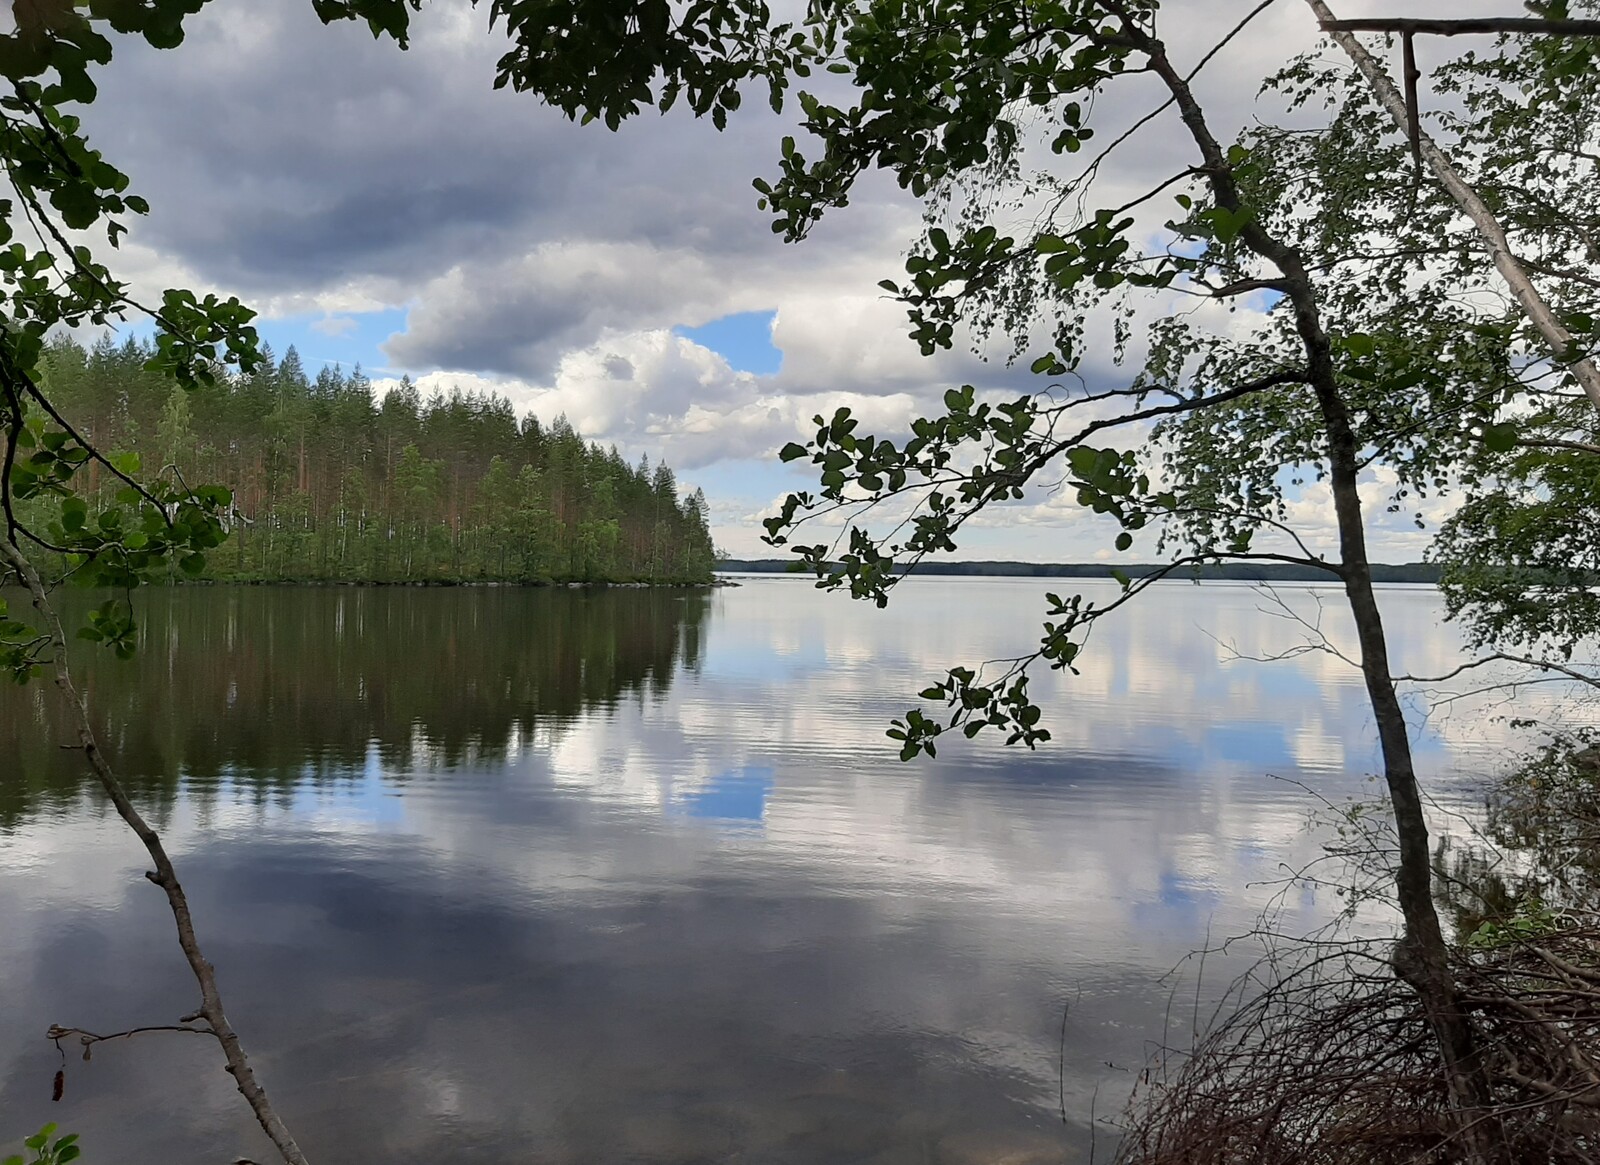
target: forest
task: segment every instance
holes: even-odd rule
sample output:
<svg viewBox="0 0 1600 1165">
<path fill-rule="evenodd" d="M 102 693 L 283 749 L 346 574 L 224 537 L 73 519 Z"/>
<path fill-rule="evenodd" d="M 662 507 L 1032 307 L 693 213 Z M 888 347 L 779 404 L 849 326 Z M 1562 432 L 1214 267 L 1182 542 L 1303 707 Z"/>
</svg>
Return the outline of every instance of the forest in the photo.
<svg viewBox="0 0 1600 1165">
<path fill-rule="evenodd" d="M 309 373 L 293 346 L 250 371 L 187 390 L 149 368 L 155 347 L 134 337 L 115 344 L 108 336 L 88 349 L 65 336 L 46 346 L 43 368 L 52 395 L 102 450 L 189 484 L 223 482 L 231 486 L 230 537 L 204 560 L 174 574 L 235 581 L 309 581 L 698 582 L 708 580 L 714 556 L 703 493 L 680 498 L 674 473 L 665 463 L 628 465 L 617 451 L 586 442 L 562 416 L 546 425 L 532 415 L 519 419 L 508 399 L 460 390 L 424 397 L 409 378 L 380 398 L 362 371 L 331 366 Z M 95 462 L 85 470 L 84 497 L 99 512 L 124 484 Z"/>
</svg>

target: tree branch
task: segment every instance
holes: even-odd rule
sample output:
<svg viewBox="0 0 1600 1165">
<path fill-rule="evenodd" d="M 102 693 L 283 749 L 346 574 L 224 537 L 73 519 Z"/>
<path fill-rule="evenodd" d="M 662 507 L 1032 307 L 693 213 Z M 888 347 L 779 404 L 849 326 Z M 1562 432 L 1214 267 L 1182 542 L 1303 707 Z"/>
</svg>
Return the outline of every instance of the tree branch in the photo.
<svg viewBox="0 0 1600 1165">
<path fill-rule="evenodd" d="M 216 1032 L 208 1027 L 193 1027 L 185 1024 L 149 1025 L 107 1034 L 100 1034 L 77 1028 L 68 1028 L 52 1024 L 46 1033 L 46 1038 L 57 1042 L 70 1036 L 77 1036 L 84 1050 L 83 1059 L 90 1060 L 90 1050 L 93 1044 L 116 1039 L 126 1039 L 138 1034 L 161 1031 L 167 1031 L 216 1036 Z"/>
<path fill-rule="evenodd" d="M 144 876 L 165 891 L 182 949 L 201 991 L 201 1006 L 195 1014 L 206 1020 L 223 1050 L 228 1070 L 262 1127 L 288 1165 L 310 1165 L 255 1077 L 243 1048 L 225 1013 L 213 966 L 204 957 L 195 931 L 190 907 L 171 860 L 158 835 L 137 810 L 100 750 L 83 701 L 74 684 L 67 659 L 67 638 L 41 578 L 9 532 L 0 542 L 0 557 L 16 572 L 29 592 L 54 650 L 54 682 L 76 724 L 78 746 L 121 819 L 136 833 L 156 866 Z"/>
<path fill-rule="evenodd" d="M 1471 219 L 1488 246 L 1492 260 L 1527 317 L 1544 338 L 1557 361 L 1566 364 L 1596 409 L 1600 411 L 1600 369 L 1586 356 L 1573 360 L 1574 338 L 1555 315 L 1513 253 L 1499 220 L 1429 135 L 1418 129 L 1414 140 L 1420 154 L 1458 207 Z M 1338 26 L 1351 22 L 1337 22 L 1324 0 L 1306 0 L 1322 27 L 1330 32 L 1370 84 L 1380 102 L 1403 132 L 1410 129 L 1410 107 L 1373 55 L 1349 32 Z M 1563 22 L 1514 20 L 1507 22 L 1478 22 L 1460 21 L 1422 22 L 1448 25 L 1503 24 L 1501 28 L 1457 28 L 1461 31 L 1529 31 L 1528 25 L 1547 25 Z M 1588 31 L 1600 35 L 1600 21 L 1571 22 L 1594 26 Z M 1406 31 L 1397 26 L 1406 22 L 1390 22 L 1398 25 L 1388 31 Z"/>
<path fill-rule="evenodd" d="M 1600 454 L 1600 445 L 1579 441 L 1556 439 L 1544 440 L 1520 440 L 1516 442 L 1518 447 L 1527 448 L 1545 448 L 1570 450 L 1596 454 Z"/>
<path fill-rule="evenodd" d="M 1319 25 L 1325 31 L 1332 33 L 1374 32 L 1450 36 L 1469 34 L 1488 34 L 1501 33 L 1564 36 L 1600 36 L 1600 20 L 1527 18 L 1475 18 L 1453 19 L 1378 18 L 1341 20 L 1333 18 L 1331 12 L 1324 16 L 1320 14 Z"/>
<path fill-rule="evenodd" d="M 1529 258 L 1524 255 L 1517 255 L 1516 260 L 1524 269 L 1535 271 L 1558 278 L 1575 282 L 1600 291 L 1600 278 L 1567 268 L 1557 267 L 1541 261 Z"/>
<path fill-rule="evenodd" d="M 1404 675 L 1391 677 L 1394 683 L 1407 682 L 1420 684 L 1444 682 L 1467 671 L 1495 662 L 1510 662 L 1532 667 L 1539 670 L 1556 672 L 1570 679 L 1600 689 L 1600 678 L 1549 660 L 1506 653 L 1496 652 L 1465 663 L 1439 676 L 1423 677 Z"/>
</svg>

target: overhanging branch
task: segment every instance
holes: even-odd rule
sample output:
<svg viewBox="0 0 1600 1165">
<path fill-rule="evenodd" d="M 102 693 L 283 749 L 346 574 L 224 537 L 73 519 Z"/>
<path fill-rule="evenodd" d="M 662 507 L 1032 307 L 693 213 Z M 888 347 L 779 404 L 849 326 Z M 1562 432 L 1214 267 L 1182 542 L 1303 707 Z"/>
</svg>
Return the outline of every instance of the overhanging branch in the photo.
<svg viewBox="0 0 1600 1165">
<path fill-rule="evenodd" d="M 1486 244 L 1495 267 L 1507 283 L 1521 309 L 1545 341 L 1556 361 L 1566 366 L 1596 408 L 1600 410 L 1600 369 L 1579 347 L 1569 331 L 1533 284 L 1513 253 L 1500 220 L 1429 135 L 1416 128 L 1412 114 L 1416 102 L 1408 102 L 1371 53 L 1344 26 L 1371 22 L 1335 20 L 1325 0 L 1306 0 L 1322 27 L 1329 32 L 1368 82 L 1378 100 L 1402 131 L 1412 135 L 1413 145 L 1446 192 L 1471 221 Z M 1527 23 L 1535 26 L 1562 23 L 1578 23 L 1590 26 L 1590 33 L 1600 36 L 1600 21 L 1562 22 L 1532 20 Z M 1466 25 L 1472 21 L 1444 22 L 1435 23 Z M 1510 25 L 1521 27 L 1523 22 L 1512 20 Z M 1471 31 L 1497 31 L 1489 27 Z M 1407 31 L 1397 27 L 1389 31 Z"/>
<path fill-rule="evenodd" d="M 1509 18 L 1473 18 L 1451 19 L 1402 18 L 1328 19 L 1319 21 L 1321 29 L 1330 32 L 1370 32 L 1449 36 L 1471 34 L 1495 34 L 1499 33 L 1565 36 L 1600 36 L 1600 20 L 1513 17 Z"/>
</svg>

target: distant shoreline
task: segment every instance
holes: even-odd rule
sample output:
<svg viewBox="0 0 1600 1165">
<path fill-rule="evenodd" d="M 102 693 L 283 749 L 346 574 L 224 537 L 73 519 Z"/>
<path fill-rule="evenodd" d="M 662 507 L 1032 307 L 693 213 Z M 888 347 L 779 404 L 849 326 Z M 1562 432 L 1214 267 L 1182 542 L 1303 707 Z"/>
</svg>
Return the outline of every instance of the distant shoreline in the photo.
<svg viewBox="0 0 1600 1165">
<path fill-rule="evenodd" d="M 392 579 L 282 578 L 166 578 L 146 580 L 139 589 L 231 587 L 269 588 L 320 588 L 375 589 L 424 588 L 545 590 L 660 589 L 700 589 L 739 586 L 734 582 L 713 576 L 699 580 L 512 580 L 435 578 L 406 580 Z M 23 590 L 20 585 L 7 583 L 0 587 L 0 591 Z"/>
<path fill-rule="evenodd" d="M 924 562 L 915 569 L 918 575 L 965 577 L 1087 578 L 1114 578 L 1117 570 L 1130 577 L 1143 577 L 1164 569 L 1162 564 L 1042 563 L 997 560 L 961 562 Z M 1338 578 L 1325 570 L 1286 563 L 1231 562 L 1176 569 L 1169 577 L 1175 580 L 1198 579 L 1205 580 L 1270 582 L 1313 581 L 1336 583 Z M 1370 566 L 1374 583 L 1438 584 L 1441 568 L 1429 563 L 1387 564 L 1375 563 Z M 739 560 L 729 559 L 716 563 L 717 573 L 793 574 L 793 561 L 780 559 Z"/>
</svg>

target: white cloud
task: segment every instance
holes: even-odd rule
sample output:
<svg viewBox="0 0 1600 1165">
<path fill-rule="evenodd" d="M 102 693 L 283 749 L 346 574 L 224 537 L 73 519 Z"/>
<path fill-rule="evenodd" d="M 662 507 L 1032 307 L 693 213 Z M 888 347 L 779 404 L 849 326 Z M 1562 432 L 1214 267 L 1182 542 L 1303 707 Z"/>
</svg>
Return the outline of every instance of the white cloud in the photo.
<svg viewBox="0 0 1600 1165">
<path fill-rule="evenodd" d="M 349 316 L 330 315 L 312 322 L 309 326 L 311 330 L 330 337 L 341 337 L 352 333 L 359 326 L 357 321 Z"/>
<path fill-rule="evenodd" d="M 501 41 L 477 11 L 429 7 L 417 16 L 413 48 L 403 55 L 353 24 L 323 28 L 299 0 L 236 9 L 212 5 L 191 21 L 185 48 L 167 55 L 124 42 L 88 122 L 156 208 L 126 242 L 118 262 L 142 294 L 173 284 L 237 293 L 269 316 L 323 313 L 318 330 L 345 329 L 350 313 L 408 306 L 408 326 L 388 342 L 385 362 L 433 385 L 489 386 L 545 416 L 563 410 L 586 435 L 691 468 L 762 457 L 805 430 L 812 413 L 847 403 L 872 426 L 894 427 L 933 407 L 946 385 L 968 382 L 1023 391 L 1030 378 L 960 351 L 926 361 L 907 338 L 903 311 L 878 291 L 877 280 L 901 275 L 903 253 L 919 230 L 919 207 L 883 174 L 873 174 L 798 247 L 780 244 L 755 204 L 750 178 L 774 172 L 778 139 L 792 123 L 751 105 L 722 135 L 684 115 L 642 117 L 615 133 L 577 127 L 529 97 L 490 88 Z M 1316 39 L 1312 19 L 1301 4 L 1267 9 L 1195 81 L 1218 133 L 1226 137 L 1254 116 L 1256 79 Z M 739 311 L 777 310 L 773 339 L 785 357 L 778 377 L 744 377 L 704 350 L 670 339 L 668 329 Z M 1099 199 L 1110 205 L 1172 175 L 1194 151 L 1170 110 L 1114 156 L 1102 172 Z M 1162 36 L 1186 65 L 1244 10 L 1233 2 L 1170 4 L 1162 14 Z M 1161 100 L 1149 78 L 1133 78 L 1104 96 L 1095 112 L 1105 141 Z M 989 522 L 1075 530 L 1086 525 L 1059 495 L 999 510 Z M 1094 321 L 1089 380 L 1114 379 L 1104 318 Z M 1377 553 L 1391 556 L 1420 542 L 1396 523 L 1378 530 Z M 1196 318 L 1229 330 L 1247 327 L 1255 316 L 1207 307 Z M 1141 211 L 1152 236 L 1170 209 L 1160 198 Z M 1070 538 L 1051 554 L 1094 553 L 1098 541 Z M 747 510 L 772 493 L 773 481 L 751 481 Z M 1142 311 L 1142 317 L 1193 306 L 1173 298 Z M 1363 0 L 1342 16 L 1384 11 L 1380 0 Z M 1057 170 L 1083 160 L 1045 157 L 1042 165 Z M 1012 226 L 1025 229 L 1033 207 L 1021 206 Z M 1462 11 L 1492 11 L 1490 0 L 1473 0 Z"/>
</svg>

